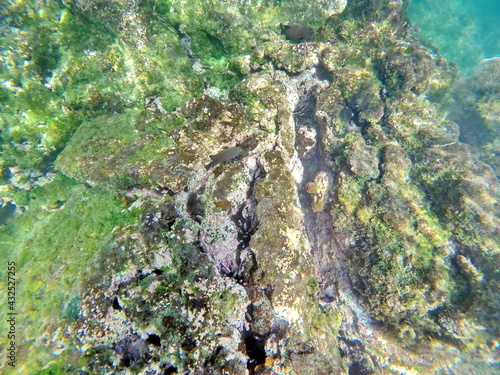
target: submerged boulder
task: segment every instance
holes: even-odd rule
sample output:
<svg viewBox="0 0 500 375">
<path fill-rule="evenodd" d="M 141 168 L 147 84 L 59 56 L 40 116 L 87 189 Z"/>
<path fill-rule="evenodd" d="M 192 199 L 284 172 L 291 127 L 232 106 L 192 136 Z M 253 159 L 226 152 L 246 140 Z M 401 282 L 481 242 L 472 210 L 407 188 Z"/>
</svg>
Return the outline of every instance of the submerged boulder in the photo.
<svg viewBox="0 0 500 375">
<path fill-rule="evenodd" d="M 102 216 L 84 232 L 88 238 L 105 237 L 94 251 L 79 251 L 86 256 L 72 299 L 64 302 L 65 331 L 49 331 L 47 341 L 76 357 L 64 336 L 71 337 L 82 361 L 71 365 L 92 374 L 118 373 L 313 374 L 431 373 L 452 368 L 465 373 L 478 366 L 491 371 L 500 329 L 495 317 L 498 310 L 499 218 L 497 175 L 475 148 L 458 135 L 463 125 L 442 117 L 443 107 L 424 96 L 449 90 L 454 71 L 442 58 L 420 44 L 406 17 L 406 2 L 384 0 L 352 1 L 341 15 L 333 15 L 326 2 L 248 6 L 247 2 L 159 2 L 151 9 L 134 3 L 135 16 L 125 17 L 111 0 L 107 29 L 114 37 L 135 29 L 119 46 L 98 51 L 109 59 L 108 68 L 129 67 L 119 90 L 108 90 L 100 82 L 87 82 L 88 97 L 72 101 L 72 110 L 87 114 L 59 150 L 55 163 L 58 178 L 72 181 L 71 199 L 54 192 L 51 203 L 66 199 L 80 211 Z M 313 39 L 291 43 L 279 34 L 279 24 L 308 24 L 316 31 Z M 495 101 L 493 89 L 479 98 L 464 96 L 493 130 L 495 118 L 482 110 Z M 78 17 L 105 15 L 100 6 L 72 1 L 70 8 Z M 160 75 L 164 53 L 180 56 L 175 69 Z M 143 52 L 124 58 L 113 55 L 131 44 Z M 67 247 L 74 252 L 88 243 L 78 238 Z M 64 203 L 53 205 L 65 221 Z M 36 190 L 27 202 L 34 205 Z M 22 260 L 29 258 L 26 244 Z"/>
</svg>

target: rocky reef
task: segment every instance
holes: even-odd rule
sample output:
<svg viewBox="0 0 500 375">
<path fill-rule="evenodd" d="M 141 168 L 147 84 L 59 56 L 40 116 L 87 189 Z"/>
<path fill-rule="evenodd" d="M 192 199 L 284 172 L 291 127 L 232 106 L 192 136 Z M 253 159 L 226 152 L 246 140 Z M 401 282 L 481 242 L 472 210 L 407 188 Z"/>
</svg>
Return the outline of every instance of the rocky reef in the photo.
<svg viewBox="0 0 500 375">
<path fill-rule="evenodd" d="M 14 369 L 3 367 L 6 373 L 165 374 L 442 374 L 496 373 L 499 356 L 499 277 L 498 88 L 488 77 L 500 75 L 498 60 L 486 61 L 473 79 L 461 79 L 456 68 L 423 44 L 407 19 L 406 1 L 379 0 L 323 1 L 295 3 L 284 1 L 74 1 L 53 2 L 44 9 L 29 1 L 9 6 L 2 37 L 13 48 L 2 51 L 1 122 L 2 208 L 0 226 L 2 259 L 16 260 L 22 279 L 19 283 L 19 365 Z M 281 34 L 280 25 L 308 24 L 315 32 L 308 41 L 291 41 Z M 206 169 L 210 156 L 236 145 L 245 151 L 234 160 Z"/>
</svg>

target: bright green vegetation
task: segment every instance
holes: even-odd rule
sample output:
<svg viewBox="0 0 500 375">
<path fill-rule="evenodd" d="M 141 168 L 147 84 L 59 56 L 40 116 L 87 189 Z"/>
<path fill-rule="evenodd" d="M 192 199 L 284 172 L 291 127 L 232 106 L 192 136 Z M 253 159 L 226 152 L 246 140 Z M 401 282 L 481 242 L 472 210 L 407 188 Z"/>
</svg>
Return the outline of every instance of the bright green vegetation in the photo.
<svg viewBox="0 0 500 375">
<path fill-rule="evenodd" d="M 104 115 L 81 125 L 72 137 L 71 141 L 59 156 L 55 166 L 68 175 L 93 184 L 111 183 L 116 186 L 121 186 L 128 183 L 155 183 L 154 167 L 144 168 L 148 162 L 160 162 L 172 145 L 172 139 L 167 135 L 175 129 L 175 120 L 159 120 L 149 113 L 130 110 L 120 115 Z M 146 121 L 148 126 L 143 126 Z M 83 151 L 81 145 L 85 145 Z"/>
<path fill-rule="evenodd" d="M 15 166 L 22 169 L 41 170 L 47 169 L 78 127 L 83 123 L 104 114 L 118 114 L 132 108 L 144 108 L 146 98 L 150 96 L 161 96 L 164 110 L 169 111 L 181 105 L 188 98 L 199 93 L 201 80 L 192 70 L 189 61 L 174 31 L 163 23 L 157 22 L 147 39 L 142 40 L 140 35 L 133 41 L 138 44 L 132 49 L 131 41 L 118 37 L 118 31 L 109 28 L 118 22 L 111 13 L 106 15 L 112 19 L 101 19 L 94 16 L 90 22 L 76 5 L 64 9 L 56 2 L 49 2 L 40 9 L 36 1 L 26 1 L 8 8 L 7 15 L 3 21 L 1 43 L 10 47 L 0 52 L 0 94 L 1 100 L 0 128 L 2 132 L 1 164 L 2 176 L 6 178 L 7 168 Z M 140 27 L 140 21 L 135 19 L 136 27 Z"/>
<path fill-rule="evenodd" d="M 441 336 L 458 348 L 476 353 L 495 344 L 481 326 L 499 329 L 493 318 L 498 310 L 498 204 L 494 173 L 458 140 L 458 129 L 441 117 L 444 110 L 421 95 L 430 91 L 434 100 L 450 100 L 449 88 L 458 74 L 453 67 L 414 40 L 386 8 L 403 2 L 370 2 L 378 7 L 371 15 L 363 0 L 352 0 L 351 12 L 327 20 L 326 12 L 312 2 L 269 1 L 254 7 L 243 1 L 127 1 L 126 11 L 118 0 L 37 3 L 29 0 L 9 5 L 0 32 L 0 68 L 0 199 L 16 206 L 18 211 L 0 231 L 0 262 L 17 261 L 18 357 L 24 361 L 17 373 L 62 374 L 83 367 L 94 373 L 118 371 L 121 353 L 115 348 L 128 333 L 161 336 L 162 346 L 147 343 L 154 365 L 166 359 L 185 371 L 202 362 L 234 374 L 245 369 L 245 354 L 235 328 L 254 304 L 253 334 L 265 337 L 277 317 L 294 322 L 281 345 L 283 370 L 300 354 L 303 368 L 314 370 L 315 353 L 326 353 L 315 366 L 326 369 L 341 362 L 337 341 L 344 317 L 333 306 L 319 303 L 314 255 L 329 250 L 352 280 L 362 307 L 409 347 L 430 346 Z M 331 243 L 310 252 L 313 242 L 305 235 L 303 211 L 297 206 L 299 187 L 291 169 L 296 137 L 290 99 L 310 95 L 311 124 L 317 119 L 320 170 L 315 171 L 319 200 L 314 212 L 332 216 Z M 498 100 L 494 86 L 476 105 L 488 134 L 497 135 Z M 208 156 L 237 142 L 246 149 L 245 159 L 207 171 L 203 168 Z M 305 23 L 318 30 L 312 43 L 290 44 L 280 34 L 279 23 Z M 132 374 L 150 364 L 141 354 L 129 363 Z M 482 144 L 485 160 L 494 160 L 498 142 Z M 244 240 L 252 250 L 245 263 L 231 264 L 233 254 L 242 257 Z M 233 275 L 244 270 L 249 286 Z M 215 259 L 221 250 L 227 258 Z"/>
<path fill-rule="evenodd" d="M 72 341 L 72 337 L 66 337 L 61 321 L 72 322 L 78 313 L 78 297 L 82 281 L 95 254 L 125 228 L 136 221 L 135 214 L 125 210 L 114 192 L 87 188 L 59 174 L 51 183 L 31 190 L 27 197 L 27 211 L 15 218 L 12 224 L 0 228 L 0 259 L 3 265 L 12 260 L 16 262 L 17 299 L 15 308 L 17 312 L 17 337 L 18 356 L 22 363 L 21 371 L 39 368 L 58 360 L 59 347 L 55 346 L 56 339 Z M 2 320 L 2 330 L 6 330 L 6 321 Z M 2 278 L 6 277 L 6 270 L 2 269 Z M 7 297 L 3 293 L 2 301 Z"/>
</svg>

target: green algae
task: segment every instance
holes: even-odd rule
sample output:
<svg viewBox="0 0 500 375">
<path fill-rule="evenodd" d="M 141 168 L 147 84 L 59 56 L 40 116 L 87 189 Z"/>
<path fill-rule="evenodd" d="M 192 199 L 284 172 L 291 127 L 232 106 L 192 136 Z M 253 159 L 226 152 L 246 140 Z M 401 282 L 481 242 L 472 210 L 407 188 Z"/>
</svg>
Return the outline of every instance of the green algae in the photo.
<svg viewBox="0 0 500 375">
<path fill-rule="evenodd" d="M 488 335 L 466 325 L 469 318 L 495 328 L 495 263 L 490 255 L 497 251 L 494 191 L 483 187 L 494 180 L 465 148 L 448 149 L 458 138 L 439 116 L 439 109 L 419 96 L 425 89 L 442 90 L 433 100 L 446 97 L 449 82 L 432 86 L 449 68 L 433 72 L 437 58 L 425 48 L 410 46 L 393 20 L 385 20 L 386 7 L 375 8 L 375 20 L 366 11 L 359 14 L 372 22 L 368 25 L 353 18 L 361 2 L 353 1 L 352 13 L 330 19 L 311 45 L 289 45 L 275 27 L 281 22 L 303 22 L 319 27 L 322 18 L 307 11 L 289 18 L 285 7 L 230 7 L 228 12 L 219 12 L 223 2 L 187 2 L 157 1 L 152 8 L 135 7 L 128 26 L 113 1 L 108 14 L 82 2 L 50 11 L 61 14 L 59 22 L 75 46 L 64 51 L 47 28 L 39 29 L 43 54 L 34 57 L 32 70 L 16 69 L 23 92 L 6 85 L 1 92 L 8 109 L 0 125 L 17 124 L 5 138 L 2 169 L 19 174 L 21 187 L 31 179 L 15 169 L 41 169 L 45 162 L 58 155 L 55 167 L 75 181 L 59 174 L 45 186 L 26 189 L 11 187 L 2 195 L 27 209 L 9 226 L 1 229 L 20 248 L 18 255 L 31 289 L 22 292 L 36 302 L 53 295 L 42 310 L 33 302 L 26 303 L 26 321 L 33 322 L 34 335 L 55 329 L 55 322 L 44 323 L 52 308 L 87 341 L 82 366 L 90 372 L 117 371 L 118 356 L 114 349 L 124 326 L 114 326 L 106 345 L 97 344 L 110 325 L 103 317 L 130 322 L 126 328 L 145 334 L 156 332 L 169 353 L 152 352 L 153 363 L 169 360 L 184 371 L 197 362 L 244 372 L 242 362 L 217 349 L 234 339 L 234 327 L 251 302 L 263 310 L 254 323 L 254 335 L 267 335 L 273 319 L 285 317 L 298 324 L 275 367 L 291 372 L 290 363 L 305 374 L 340 362 L 338 337 L 343 318 L 331 305 L 319 306 L 314 298 L 318 288 L 307 240 L 301 229 L 301 213 L 290 197 L 297 197 L 297 186 L 287 164 L 295 150 L 287 83 L 273 70 L 277 67 L 294 76 L 319 64 L 334 84 L 320 94 L 318 101 L 328 135 L 323 145 L 335 170 L 335 181 L 330 187 L 322 177 L 307 191 L 317 196 L 313 210 L 332 214 L 334 232 L 347 246 L 349 272 L 370 316 L 380 320 L 409 347 L 436 341 L 440 334 L 471 352 L 488 343 Z M 254 195 L 259 225 L 250 242 L 256 257 L 255 289 L 246 290 L 219 275 L 199 240 L 209 221 L 216 221 L 243 204 L 233 197 Z M 249 189 L 246 161 L 219 167 L 213 175 L 200 176 L 204 159 L 230 143 L 244 140 L 251 145 L 249 163 L 256 157 L 265 172 Z M 210 246 L 229 244 L 235 228 L 213 230 Z M 185 192 L 198 195 L 200 209 L 184 209 L 182 200 Z M 95 39 L 77 27 L 88 19 L 103 33 Z M 339 116 L 344 105 L 356 114 L 354 127 Z M 48 350 L 28 364 L 39 369 L 50 358 Z M 69 354 L 64 352 L 55 364 L 43 371 L 59 371 Z M 485 98 L 478 106 L 485 117 L 492 100 Z M 258 27 L 248 27 L 248 14 L 263 20 Z M 300 358 L 311 347 L 326 355 Z M 129 369 L 138 373 L 147 364 L 141 360 Z M 109 314 L 113 296 L 122 308 Z M 179 40 L 190 39 L 191 57 Z M 51 278 L 71 291 L 56 290 Z M 94 306 L 101 315 L 86 319 Z M 465 252 L 455 255 L 455 247 L 467 246 Z M 44 106 L 30 98 L 35 94 L 43 99 Z M 201 95 L 203 80 L 210 95 Z M 462 324 L 460 333 L 447 327 Z M 448 198 L 447 191 L 458 193 L 456 199 Z M 122 280 L 116 291 L 111 280 Z M 18 98 L 23 104 L 9 111 Z M 194 59 L 200 60 L 201 69 L 194 68 Z M 46 80 L 53 80 L 52 91 L 48 90 Z M 466 305 L 472 296 L 477 307 Z M 464 158 L 453 159 L 453 149 Z M 40 19 L 33 19 L 33 34 Z M 35 352 L 35 344 L 22 350 Z M 145 35 L 135 34 L 144 25 Z M 74 73 L 67 67 L 74 60 Z M 129 193 L 125 198 L 114 189 Z M 54 228 L 64 228 L 53 237 Z M 371 359 L 363 359 L 371 370 Z"/>
<path fill-rule="evenodd" d="M 383 321 L 390 322 L 394 318 L 394 325 L 403 316 L 414 324 L 427 324 L 422 319 L 421 314 L 412 312 L 417 305 L 425 309 L 425 300 L 430 291 L 422 282 L 424 275 L 432 285 L 440 285 L 438 294 L 447 292 L 453 284 L 449 274 L 450 270 L 442 263 L 432 261 L 445 253 L 441 249 L 451 235 L 444 229 L 430 210 L 418 202 L 426 195 L 405 182 L 409 179 L 409 164 L 401 166 L 403 159 L 398 155 L 402 150 L 394 149 L 390 155 L 389 148 L 383 154 L 379 169 L 357 167 L 354 174 L 342 172 L 336 190 L 336 203 L 333 208 L 334 226 L 338 232 L 346 235 L 354 230 L 358 237 L 363 232 L 363 242 L 369 247 L 363 255 L 358 259 L 353 267 L 367 270 L 369 264 L 371 271 L 363 274 L 362 279 L 371 296 L 385 296 L 380 300 L 374 297 L 368 300 L 375 314 L 383 314 Z M 349 143 L 343 164 L 357 165 L 356 157 L 366 162 L 367 156 Z M 357 140 L 361 137 L 357 133 L 349 139 Z M 379 184 L 375 179 L 380 172 L 381 178 Z M 350 142 L 347 136 L 344 142 Z M 409 212 L 416 213 L 409 216 Z"/>
<path fill-rule="evenodd" d="M 117 186 L 122 186 L 126 184 L 154 184 L 164 179 L 164 172 L 170 151 L 174 145 L 171 135 L 178 125 L 178 118 L 161 118 L 143 111 L 130 111 L 121 115 L 110 115 L 102 116 L 81 125 L 66 148 L 59 156 L 55 163 L 58 168 L 66 174 L 93 185 L 98 184 L 111 184 Z M 86 144 L 85 151 L 80 150 L 82 144 Z M 194 155 L 183 155 L 187 158 Z M 144 167 L 149 164 L 149 168 Z"/>
<path fill-rule="evenodd" d="M 40 363 L 48 363 L 52 360 L 55 347 L 52 347 L 54 338 L 60 336 L 58 325 L 61 317 L 68 321 L 74 320 L 78 315 L 78 297 L 81 281 L 90 260 L 96 252 L 114 237 L 113 231 L 135 220 L 129 213 L 124 211 L 114 192 L 90 190 L 59 174 L 51 183 L 31 190 L 25 212 L 16 218 L 11 225 L 0 228 L 2 240 L 2 260 L 14 260 L 17 264 L 18 281 L 17 290 L 17 306 L 19 355 L 29 359 L 23 360 L 23 365 L 33 369 L 38 368 Z M 49 344 L 43 351 L 35 340 L 45 336 Z M 57 210 L 48 208 L 56 201 L 60 202 Z"/>
<path fill-rule="evenodd" d="M 42 169 L 45 162 L 56 155 L 66 144 L 81 123 L 106 113 L 123 113 L 126 109 L 143 107 L 145 98 L 152 95 L 162 96 L 167 111 L 174 109 L 199 91 L 200 80 L 192 71 L 189 60 L 183 51 L 176 34 L 166 27 L 160 28 L 145 41 L 146 46 L 138 49 L 132 49 L 112 31 L 95 32 L 96 20 L 90 24 L 71 8 L 62 8 L 55 2 L 39 10 L 34 2 L 25 2 L 21 5 L 9 7 L 7 23 L 11 25 L 2 36 L 4 44 L 26 46 L 22 49 L 3 50 L 0 76 L 4 84 L 2 88 L 3 103 L 0 124 L 3 130 L 2 170 L 15 166 L 24 169 Z M 42 45 L 40 49 L 33 49 L 33 45 Z M 178 75 L 179 70 L 186 73 L 182 76 Z"/>
<path fill-rule="evenodd" d="M 358 248 L 351 259 L 351 271 L 359 275 L 359 290 L 364 290 L 373 315 L 397 328 L 402 318 L 413 326 L 415 343 L 419 340 L 422 330 L 439 331 L 432 314 L 451 305 L 460 304 L 468 288 L 464 283 L 464 274 L 476 285 L 475 278 L 482 274 L 467 261 L 457 269 L 449 260 L 452 240 L 476 248 L 482 253 L 499 247 L 489 233 L 496 224 L 495 213 L 495 188 L 489 189 L 487 181 L 493 178 L 486 167 L 472 157 L 466 146 L 457 145 L 458 131 L 442 120 L 443 108 L 416 100 L 414 93 L 438 89 L 430 84 L 432 55 L 424 49 L 416 50 L 393 39 L 381 23 L 374 22 L 368 38 L 364 36 L 357 41 L 359 49 L 367 46 L 366 42 L 384 47 L 385 53 L 382 57 L 375 48 L 367 52 L 374 64 L 358 58 L 349 45 L 337 45 L 325 50 L 322 56 L 325 66 L 339 85 L 337 90 L 328 89 L 319 96 L 318 105 L 324 119 L 332 126 L 333 134 L 328 145 L 340 170 L 334 184 L 332 213 L 335 232 L 350 239 Z M 329 21 L 337 33 L 329 35 L 327 27 L 319 37 L 347 41 L 361 33 L 340 15 Z M 357 129 L 350 129 L 339 120 L 341 109 L 333 100 L 343 100 L 357 115 Z M 443 100 L 449 100 L 451 71 L 439 61 L 439 68 L 447 88 L 441 87 Z M 411 63 L 402 63 L 410 56 L 421 62 L 420 67 L 410 68 Z M 490 309 L 492 304 L 485 301 L 483 308 Z M 485 287 L 479 282 L 478 286 L 487 294 Z M 386 98 L 380 96 L 378 92 L 387 92 Z M 474 256 L 476 265 L 482 256 Z M 489 260 L 496 262 L 494 254 Z"/>
</svg>

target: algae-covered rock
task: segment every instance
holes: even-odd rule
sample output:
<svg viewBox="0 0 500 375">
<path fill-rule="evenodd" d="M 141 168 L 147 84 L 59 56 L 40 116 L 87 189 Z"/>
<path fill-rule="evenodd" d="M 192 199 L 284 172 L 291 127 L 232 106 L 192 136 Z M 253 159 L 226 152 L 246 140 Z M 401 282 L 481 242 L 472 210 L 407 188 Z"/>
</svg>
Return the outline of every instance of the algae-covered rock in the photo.
<svg viewBox="0 0 500 375">
<path fill-rule="evenodd" d="M 323 211 L 326 203 L 327 192 L 329 185 L 328 177 L 325 172 L 320 172 L 315 176 L 314 180 L 306 184 L 305 187 L 306 191 L 310 194 L 313 201 L 312 204 L 312 208 L 314 212 L 319 212 Z"/>
<path fill-rule="evenodd" d="M 46 58 L 27 47 L 20 52 L 1 51 L 3 66 L 2 107 L 2 181 L 2 253 L 17 261 L 24 281 L 20 285 L 20 351 L 29 355 L 21 370 L 135 374 L 363 374 L 456 372 L 493 371 L 498 339 L 499 233 L 498 184 L 494 152 L 497 140 L 495 83 L 469 91 L 470 81 L 459 81 L 448 94 L 455 70 L 431 50 L 421 45 L 406 17 L 406 2 L 384 0 L 350 1 L 343 13 L 335 16 L 341 2 L 158 1 L 154 2 L 91 1 L 54 2 L 44 12 L 29 1 L 8 7 L 9 30 L 1 38 L 31 42 L 40 30 Z M 462 98 L 464 116 L 473 111 L 493 138 L 474 143 L 467 135 L 466 125 L 444 113 L 452 95 Z M 289 41 L 280 32 L 279 24 L 309 26 L 315 33 L 310 39 Z M 497 74 L 496 60 L 485 64 L 474 78 L 480 83 Z M 235 149 L 237 154 L 205 169 L 211 157 Z M 38 91 L 47 108 L 28 98 Z M 91 24 L 98 32 L 87 36 Z M 76 46 L 64 49 L 70 39 Z"/>
</svg>

